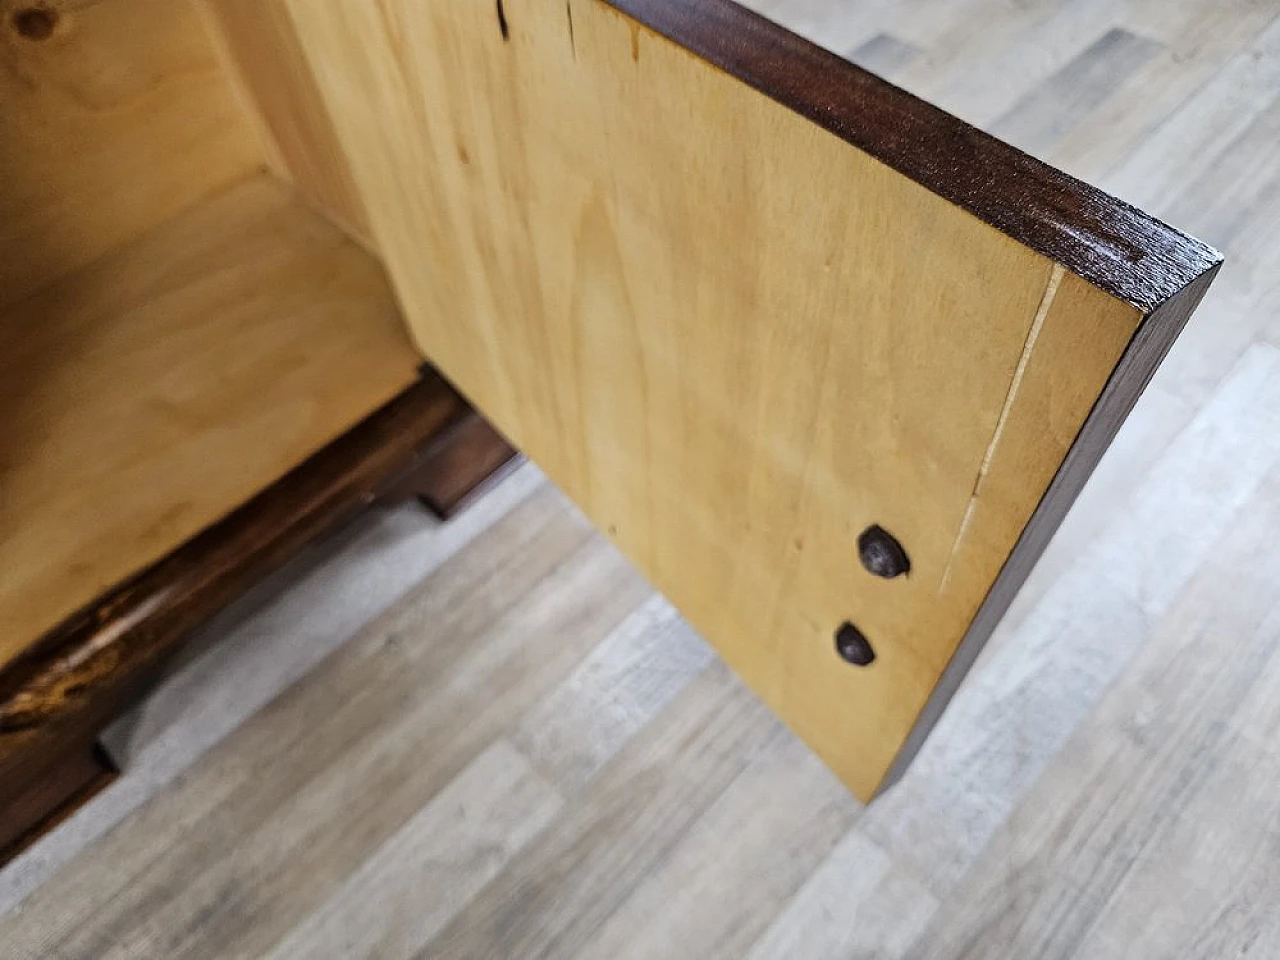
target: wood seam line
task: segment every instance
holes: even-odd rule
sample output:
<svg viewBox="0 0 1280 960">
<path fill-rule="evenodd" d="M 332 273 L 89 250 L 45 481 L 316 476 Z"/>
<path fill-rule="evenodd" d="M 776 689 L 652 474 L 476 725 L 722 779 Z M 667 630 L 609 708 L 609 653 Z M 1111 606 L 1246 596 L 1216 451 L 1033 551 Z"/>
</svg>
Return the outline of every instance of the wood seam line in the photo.
<svg viewBox="0 0 1280 960">
<path fill-rule="evenodd" d="M 945 592 L 949 582 L 955 559 L 966 536 L 980 497 L 981 491 L 1010 416 L 1032 355 L 1065 273 L 1065 268 L 1060 264 L 1054 263 L 1043 295 L 1029 330 L 994 430 L 986 449 L 974 483 L 973 489 L 940 581 L 937 594 Z"/>
</svg>

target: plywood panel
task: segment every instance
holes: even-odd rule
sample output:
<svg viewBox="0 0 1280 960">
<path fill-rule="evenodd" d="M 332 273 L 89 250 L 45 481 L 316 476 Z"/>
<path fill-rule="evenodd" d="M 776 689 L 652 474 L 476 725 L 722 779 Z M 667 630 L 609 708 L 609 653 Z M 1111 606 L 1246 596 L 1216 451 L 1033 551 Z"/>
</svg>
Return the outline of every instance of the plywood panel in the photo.
<svg viewBox="0 0 1280 960">
<path fill-rule="evenodd" d="M 404 333 L 393 298 L 378 263 L 266 174 L 252 177 L 0 315 L 0 589 L 0 664 L 9 660 L 41 634 L 127 576 L 158 559 L 263 489 L 416 380 L 419 359 Z"/>
<path fill-rule="evenodd" d="M 245 97 L 245 104 L 259 128 L 271 168 L 280 176 L 294 183 L 306 198 L 341 225 L 350 234 L 368 243 L 368 224 L 345 159 L 315 85 L 310 66 L 299 47 L 289 14 L 282 6 L 255 0 L 202 0 L 211 26 L 225 58 L 226 66 Z"/>
<path fill-rule="evenodd" d="M 1133 336 L 1148 300 L 1157 302 L 1180 282 L 1118 235 L 1061 232 L 1046 207 L 973 204 L 981 218 L 806 117 L 822 113 L 812 103 L 790 109 L 598 0 L 431 4 L 394 0 L 372 10 L 336 0 L 288 2 L 418 344 L 503 431 L 546 469 L 767 701 L 865 799 L 877 789 Z M 886 582 L 858 565 L 856 537 L 873 523 L 892 531 L 911 555 L 911 575 Z M 742 57 L 744 76 L 775 62 L 751 47 L 756 21 L 702 38 Z M 834 655 L 833 633 L 850 620 L 870 638 L 878 659 L 860 670 Z M 620 3 L 663 12 L 668 33 L 702 10 L 728 10 L 732 4 Z M 946 160 L 899 144 L 901 168 Z M 1119 277 L 1107 293 L 1076 275 Z M 1013 176 L 1028 159 L 994 153 Z M 1021 238 L 1008 233 L 1021 219 L 1035 221 Z"/>
<path fill-rule="evenodd" d="M 14 302 L 38 287 L 88 263 L 255 169 L 263 155 L 221 70 L 203 23 L 188 0 L 0 0 L 0 306 Z"/>
</svg>

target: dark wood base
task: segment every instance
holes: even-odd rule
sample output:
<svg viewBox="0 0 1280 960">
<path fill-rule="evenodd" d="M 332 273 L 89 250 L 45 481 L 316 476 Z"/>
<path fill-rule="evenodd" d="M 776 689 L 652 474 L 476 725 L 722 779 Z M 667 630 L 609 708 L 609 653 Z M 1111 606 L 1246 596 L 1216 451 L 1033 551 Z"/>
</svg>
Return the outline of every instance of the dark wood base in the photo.
<svg viewBox="0 0 1280 960">
<path fill-rule="evenodd" d="M 118 770 L 97 742 L 77 745 L 55 759 L 37 776 L 18 786 L 17 790 L 0 799 L 0 863 L 6 862 L 17 855 L 72 814 L 118 776 Z"/>
<path fill-rule="evenodd" d="M 496 481 L 520 463 L 519 453 L 488 422 L 474 412 L 469 413 L 421 450 L 412 466 L 392 486 L 384 498 L 390 502 L 416 497 L 441 519 L 447 519 L 463 508 L 490 484 Z"/>
<path fill-rule="evenodd" d="M 137 702 L 156 683 L 193 628 L 298 552 L 304 545 L 372 503 L 395 495 L 420 496 L 442 515 L 450 515 L 487 480 L 513 461 L 514 452 L 439 376 L 427 370 L 416 384 L 226 517 L 51 630 L 0 671 L 0 865 L 108 782 L 109 761 L 93 745 L 103 729 Z"/>
</svg>

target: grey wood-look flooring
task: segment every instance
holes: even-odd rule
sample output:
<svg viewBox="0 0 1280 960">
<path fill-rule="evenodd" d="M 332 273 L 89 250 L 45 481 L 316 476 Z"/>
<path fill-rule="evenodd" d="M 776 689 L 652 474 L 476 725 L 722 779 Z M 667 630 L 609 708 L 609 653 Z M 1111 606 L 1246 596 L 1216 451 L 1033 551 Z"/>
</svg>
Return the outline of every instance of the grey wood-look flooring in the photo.
<svg viewBox="0 0 1280 960">
<path fill-rule="evenodd" d="M 111 748 L 130 762 L 122 780 L 0 874 L 0 957 L 652 958 L 1280 958 L 1280 0 L 757 0 L 761 11 L 973 122 L 1200 235 L 1228 253 L 1226 268 L 914 767 L 899 786 L 866 810 L 747 693 L 688 628 L 532 468 L 523 468 L 458 521 L 439 527 L 414 507 L 376 512 L 314 548 L 203 631 L 218 644 L 184 666 L 147 705 L 111 732 Z"/>
</svg>

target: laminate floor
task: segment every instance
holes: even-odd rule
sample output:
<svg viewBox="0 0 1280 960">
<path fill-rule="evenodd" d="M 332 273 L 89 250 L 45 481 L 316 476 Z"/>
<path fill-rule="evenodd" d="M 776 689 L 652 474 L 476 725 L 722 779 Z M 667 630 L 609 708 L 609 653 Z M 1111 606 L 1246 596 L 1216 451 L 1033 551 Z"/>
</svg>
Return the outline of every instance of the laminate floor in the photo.
<svg viewBox="0 0 1280 960">
<path fill-rule="evenodd" d="M 1271 958 L 1280 956 L 1280 459 L 1280 4 L 1278 0 L 756 0 L 761 11 L 973 122 L 1196 233 L 1228 253 L 1222 274 L 905 781 L 867 810 L 855 803 L 532 468 L 525 467 L 455 522 L 439 527 L 414 508 L 375 512 L 314 548 L 204 630 L 218 644 L 184 666 L 147 705 L 111 731 L 110 747 L 130 763 L 117 783 L 0 875 L 0 953 L 7 957 L 797 958 Z"/>
</svg>

